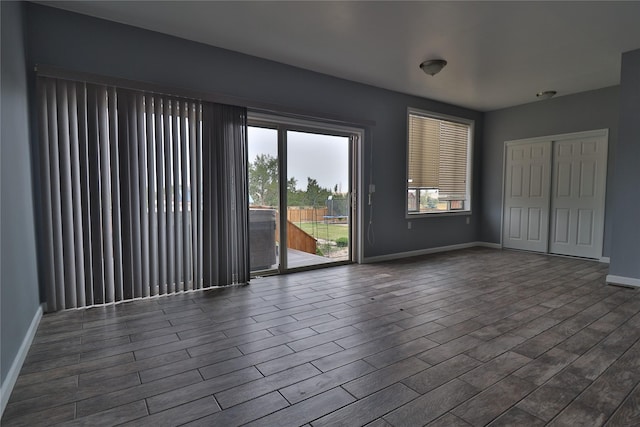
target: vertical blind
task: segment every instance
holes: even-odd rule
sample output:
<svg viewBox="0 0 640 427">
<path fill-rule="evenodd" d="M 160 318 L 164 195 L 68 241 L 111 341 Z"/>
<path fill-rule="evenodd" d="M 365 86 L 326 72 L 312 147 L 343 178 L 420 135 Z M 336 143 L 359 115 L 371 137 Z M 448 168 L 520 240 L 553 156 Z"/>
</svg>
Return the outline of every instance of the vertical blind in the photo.
<svg viewBox="0 0 640 427">
<path fill-rule="evenodd" d="M 204 164 L 204 212 L 209 214 L 204 224 L 205 244 L 204 260 L 205 276 L 213 284 L 243 283 L 249 280 L 249 260 L 248 165 L 246 109 L 216 104 L 205 104 L 203 117 L 206 139 L 215 143 L 205 144 L 203 160 Z"/>
<path fill-rule="evenodd" d="M 470 134 L 470 126 L 466 124 L 427 117 L 416 114 L 409 114 L 409 137 L 408 186 L 412 188 L 430 188 L 439 190 L 439 200 L 462 200 L 466 199 L 467 183 L 467 157 Z"/>
<path fill-rule="evenodd" d="M 80 307 L 248 281 L 248 219 L 246 194 L 246 109 L 93 84 L 39 76 L 38 87 L 40 130 L 40 182 L 43 258 L 46 271 L 44 275 L 48 311 Z"/>
</svg>

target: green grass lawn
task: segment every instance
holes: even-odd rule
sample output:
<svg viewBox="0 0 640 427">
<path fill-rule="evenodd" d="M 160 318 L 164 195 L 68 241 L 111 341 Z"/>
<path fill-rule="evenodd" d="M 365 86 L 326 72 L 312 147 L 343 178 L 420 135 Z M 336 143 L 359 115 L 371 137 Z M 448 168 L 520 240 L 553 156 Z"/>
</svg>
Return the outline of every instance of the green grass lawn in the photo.
<svg viewBox="0 0 640 427">
<path fill-rule="evenodd" d="M 326 224 L 323 222 L 304 222 L 300 223 L 294 223 L 309 234 L 318 239 L 334 241 L 341 237 L 348 238 L 349 236 L 349 228 L 347 224 Z"/>
</svg>

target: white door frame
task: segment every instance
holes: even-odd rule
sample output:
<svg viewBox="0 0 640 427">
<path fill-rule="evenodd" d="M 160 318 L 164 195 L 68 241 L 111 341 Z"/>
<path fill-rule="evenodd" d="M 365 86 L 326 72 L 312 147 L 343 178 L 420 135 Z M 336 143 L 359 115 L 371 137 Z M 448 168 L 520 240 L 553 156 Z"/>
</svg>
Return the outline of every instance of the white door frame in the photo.
<svg viewBox="0 0 640 427">
<path fill-rule="evenodd" d="M 351 261 L 359 264 L 363 262 L 364 256 L 364 213 L 365 209 L 364 186 L 364 149 L 365 127 L 343 124 L 337 124 L 321 118 L 295 118 L 275 113 L 265 113 L 249 110 L 248 119 L 257 123 L 267 123 L 279 126 L 305 128 L 311 131 L 320 131 L 334 132 L 347 136 L 354 135 L 351 166 L 352 170 L 351 178 L 355 179 L 351 186 L 351 201 L 353 218 L 352 223 Z"/>
<path fill-rule="evenodd" d="M 501 213 L 500 234 L 500 245 L 504 249 L 504 216 L 505 200 L 506 178 L 507 150 L 507 145 L 522 144 L 551 141 L 553 146 L 553 142 L 581 138 L 604 137 L 608 148 L 608 142 L 609 130 L 608 128 L 594 130 L 552 135 L 504 141 L 503 156 L 502 193 Z M 606 191 L 607 171 L 605 171 L 605 193 L 603 196 L 603 203 L 606 203 Z M 603 224 L 602 231 L 604 235 L 604 230 L 605 205 L 603 205 Z M 600 259 L 602 259 L 602 248 L 600 248 Z M 553 149 L 551 162 L 553 166 Z M 607 166 L 607 162 L 605 162 L 605 169 Z"/>
</svg>

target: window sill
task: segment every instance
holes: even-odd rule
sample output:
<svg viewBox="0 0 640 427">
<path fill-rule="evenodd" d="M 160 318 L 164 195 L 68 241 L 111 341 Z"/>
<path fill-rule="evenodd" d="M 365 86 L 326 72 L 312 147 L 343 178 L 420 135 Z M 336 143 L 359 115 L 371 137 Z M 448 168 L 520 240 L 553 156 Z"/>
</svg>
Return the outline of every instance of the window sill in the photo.
<svg viewBox="0 0 640 427">
<path fill-rule="evenodd" d="M 458 212 L 453 211 L 433 212 L 411 213 L 406 213 L 405 218 L 406 219 L 428 218 L 450 216 L 472 216 L 472 210 L 466 210 L 464 211 L 456 211 Z"/>
</svg>

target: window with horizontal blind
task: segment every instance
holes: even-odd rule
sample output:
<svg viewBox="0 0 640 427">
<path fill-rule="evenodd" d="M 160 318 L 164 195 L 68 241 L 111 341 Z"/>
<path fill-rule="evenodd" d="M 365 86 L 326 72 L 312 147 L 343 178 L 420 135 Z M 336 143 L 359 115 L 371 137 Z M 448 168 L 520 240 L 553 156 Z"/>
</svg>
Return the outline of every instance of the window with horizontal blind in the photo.
<svg viewBox="0 0 640 427">
<path fill-rule="evenodd" d="M 471 208 L 470 185 L 473 121 L 464 119 L 439 115 L 415 109 L 408 109 L 408 151 L 407 174 L 407 214 L 419 214 L 468 212 Z"/>
</svg>

